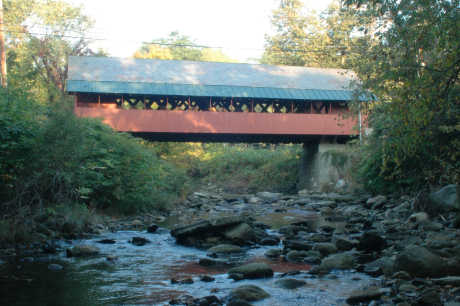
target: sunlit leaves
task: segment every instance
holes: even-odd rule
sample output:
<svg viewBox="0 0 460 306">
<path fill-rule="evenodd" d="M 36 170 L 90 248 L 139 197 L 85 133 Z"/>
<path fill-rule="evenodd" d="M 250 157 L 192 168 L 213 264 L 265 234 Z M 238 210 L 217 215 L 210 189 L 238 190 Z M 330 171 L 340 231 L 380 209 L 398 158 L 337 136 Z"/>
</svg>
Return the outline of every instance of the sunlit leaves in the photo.
<svg viewBox="0 0 460 306">
<path fill-rule="evenodd" d="M 368 158 L 364 160 L 365 169 L 364 174 L 374 173 L 373 183 L 380 178 L 380 185 L 387 184 L 397 188 L 410 185 L 414 186 L 427 183 L 436 184 L 458 181 L 460 165 L 456 157 L 452 158 L 460 149 L 457 139 L 460 135 L 456 129 L 460 119 L 459 79 L 460 65 L 460 22 L 459 1 L 383 1 L 347 1 L 359 16 L 362 22 L 360 26 L 368 29 L 367 38 L 370 43 L 364 46 L 362 56 L 355 61 L 354 69 L 361 78 L 363 89 L 372 91 L 380 100 L 373 109 L 370 120 L 375 132 L 369 140 L 368 149 L 371 155 L 381 156 L 379 159 Z"/>
</svg>

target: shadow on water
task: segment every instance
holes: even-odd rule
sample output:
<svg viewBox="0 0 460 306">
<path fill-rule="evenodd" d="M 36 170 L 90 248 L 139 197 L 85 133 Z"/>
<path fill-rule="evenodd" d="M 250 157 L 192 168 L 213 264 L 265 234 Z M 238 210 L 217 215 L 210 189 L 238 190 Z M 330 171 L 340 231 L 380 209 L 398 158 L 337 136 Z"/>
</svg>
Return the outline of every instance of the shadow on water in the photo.
<svg viewBox="0 0 460 306">
<path fill-rule="evenodd" d="M 65 268 L 61 271 L 49 271 L 47 261 L 41 262 L 5 264 L 4 268 L 0 270 L 0 305 L 47 305 L 51 306 L 70 305 L 95 305 L 101 296 L 101 293 L 95 289 L 95 282 L 90 274 L 84 275 L 80 275 L 74 271 L 70 265 L 64 264 Z"/>
</svg>

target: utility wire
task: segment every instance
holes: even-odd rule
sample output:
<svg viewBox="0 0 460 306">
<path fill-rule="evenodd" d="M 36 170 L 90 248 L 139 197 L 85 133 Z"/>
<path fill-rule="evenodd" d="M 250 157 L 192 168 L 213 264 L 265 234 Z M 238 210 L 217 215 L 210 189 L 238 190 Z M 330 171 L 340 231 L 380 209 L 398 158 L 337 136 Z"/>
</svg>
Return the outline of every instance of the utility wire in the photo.
<svg viewBox="0 0 460 306">
<path fill-rule="evenodd" d="M 25 34 L 41 36 L 49 36 L 57 38 L 84 39 L 92 41 L 116 41 L 133 42 L 140 43 L 143 45 L 155 45 L 178 48 L 179 47 L 183 47 L 207 49 L 226 49 L 254 51 L 266 51 L 266 49 L 252 48 L 225 47 L 219 46 L 211 46 L 192 44 L 163 43 L 159 42 L 132 41 L 128 40 L 119 40 L 103 38 L 94 38 L 83 36 L 78 36 L 62 34 L 42 33 L 21 31 L 5 30 L 3 31 L 8 33 Z M 326 53 L 326 50 L 322 49 L 312 49 L 308 50 L 304 49 L 287 49 L 283 50 L 272 50 L 268 52 L 273 53 Z M 330 45 L 326 45 L 325 48 L 339 51 L 347 48 L 346 46 Z"/>
</svg>

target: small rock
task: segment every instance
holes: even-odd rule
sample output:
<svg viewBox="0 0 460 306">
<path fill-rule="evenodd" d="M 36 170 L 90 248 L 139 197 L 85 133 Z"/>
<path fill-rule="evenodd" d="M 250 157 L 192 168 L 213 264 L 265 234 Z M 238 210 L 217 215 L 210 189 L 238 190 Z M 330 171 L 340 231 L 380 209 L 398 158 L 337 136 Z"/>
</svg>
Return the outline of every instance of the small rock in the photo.
<svg viewBox="0 0 460 306">
<path fill-rule="evenodd" d="M 97 243 L 106 244 L 115 244 L 116 242 L 115 240 L 111 239 L 104 239 L 97 241 Z"/>
<path fill-rule="evenodd" d="M 286 254 L 286 260 L 289 262 L 295 263 L 299 263 L 304 262 L 304 259 L 309 256 L 309 253 L 306 251 L 299 251 L 293 250 L 295 251 L 291 251 Z"/>
<path fill-rule="evenodd" d="M 376 232 L 374 231 L 368 231 L 363 233 L 363 235 L 359 238 L 359 242 L 356 249 L 369 252 L 382 250 L 386 245 L 386 241 Z"/>
<path fill-rule="evenodd" d="M 324 225 L 319 228 L 324 232 L 328 233 L 332 233 L 336 228 L 332 226 L 328 225 Z"/>
<path fill-rule="evenodd" d="M 226 262 L 221 260 L 217 260 L 208 258 L 201 258 L 198 263 L 199 265 L 207 267 L 223 268 L 231 266 L 230 264 Z"/>
<path fill-rule="evenodd" d="M 225 244 L 219 244 L 221 245 L 214 246 L 207 250 L 208 253 L 215 254 L 226 254 L 241 253 L 242 251 L 241 247 L 235 245 Z"/>
<path fill-rule="evenodd" d="M 208 296 L 193 300 L 193 306 L 214 306 L 223 305 L 219 298 L 213 295 L 214 296 Z"/>
<path fill-rule="evenodd" d="M 377 266 L 373 266 L 365 265 L 363 272 L 371 276 L 375 277 L 379 276 L 383 274 L 383 272 L 381 268 Z"/>
<path fill-rule="evenodd" d="M 311 244 L 304 241 L 298 240 L 289 240 L 291 239 L 283 241 L 283 245 L 285 249 L 289 250 L 306 251 L 313 249 Z"/>
<path fill-rule="evenodd" d="M 237 299 L 250 302 L 258 301 L 266 298 L 270 296 L 267 292 L 260 288 L 254 285 L 246 285 L 235 288 L 231 291 L 230 296 L 230 301 Z"/>
<path fill-rule="evenodd" d="M 131 224 L 132 226 L 137 227 L 144 225 L 142 224 L 144 223 L 140 220 L 136 219 L 137 220 L 133 220 Z"/>
<path fill-rule="evenodd" d="M 425 230 L 426 231 L 431 231 L 438 232 L 442 230 L 444 228 L 443 225 L 437 222 L 436 222 L 424 221 L 426 222 L 421 222 L 419 226 Z"/>
<path fill-rule="evenodd" d="M 118 258 L 117 256 L 113 255 L 108 255 L 107 257 L 106 255 L 106 260 L 109 261 L 113 262 L 117 260 Z"/>
<path fill-rule="evenodd" d="M 390 277 L 394 279 L 409 280 L 413 278 L 405 271 L 399 271 L 395 273 Z"/>
<path fill-rule="evenodd" d="M 230 306 L 251 306 L 253 305 L 248 302 L 237 298 L 233 298 L 225 305 Z"/>
<path fill-rule="evenodd" d="M 420 297 L 417 301 L 420 306 L 424 305 L 429 306 L 442 306 L 440 293 L 435 289 L 430 288 L 424 291 Z"/>
<path fill-rule="evenodd" d="M 58 264 L 49 264 L 48 267 L 49 270 L 54 271 L 58 271 L 63 270 L 63 266 Z"/>
<path fill-rule="evenodd" d="M 56 254 L 57 252 L 57 246 L 52 242 L 46 242 L 42 247 L 43 252 L 49 254 Z"/>
<path fill-rule="evenodd" d="M 302 280 L 292 279 L 280 279 L 275 282 L 275 284 L 279 287 L 286 289 L 295 289 L 303 286 L 307 284 L 306 282 Z"/>
<path fill-rule="evenodd" d="M 345 238 L 340 237 L 336 237 L 334 238 L 334 242 L 335 244 L 337 249 L 341 251 L 348 251 L 354 248 L 359 242 L 356 240 L 352 240 Z"/>
<path fill-rule="evenodd" d="M 91 245 L 78 245 L 73 247 L 66 250 L 67 257 L 86 257 L 93 256 L 99 254 L 100 250 L 96 247 Z"/>
<path fill-rule="evenodd" d="M 374 209 L 381 207 L 387 200 L 387 198 L 386 197 L 382 195 L 379 195 L 368 199 L 366 203 L 368 208 L 372 208 L 371 207 Z"/>
<path fill-rule="evenodd" d="M 361 303 L 365 303 L 369 302 L 373 300 L 378 300 L 384 293 L 385 292 L 377 288 L 366 288 L 368 289 L 357 290 L 352 292 L 350 296 L 346 300 L 347 303 L 351 305 L 356 305 Z"/>
<path fill-rule="evenodd" d="M 147 239 L 142 237 L 133 237 L 131 241 L 130 241 L 133 245 L 140 246 L 144 246 L 146 244 L 150 243 L 150 240 Z"/>
<path fill-rule="evenodd" d="M 158 227 L 157 225 L 153 224 L 151 225 L 147 228 L 147 232 L 150 233 L 155 233 L 157 231 Z"/>
<path fill-rule="evenodd" d="M 409 222 L 415 223 L 417 224 L 422 222 L 430 220 L 429 219 L 429 217 L 427 213 L 425 212 L 419 212 L 411 215 L 408 219 Z"/>
<path fill-rule="evenodd" d="M 240 273 L 229 272 L 228 275 L 229 278 L 235 280 L 235 281 L 239 281 L 245 279 L 245 278 L 244 274 Z"/>
<path fill-rule="evenodd" d="M 331 243 L 327 243 L 327 242 L 325 243 L 318 243 L 313 246 L 312 250 L 315 250 L 320 252 L 323 257 L 327 256 L 331 254 L 337 253 L 338 250 L 337 249 L 335 245 Z"/>
<path fill-rule="evenodd" d="M 265 192 L 259 192 L 255 195 L 258 197 L 262 199 L 267 201 L 274 202 L 280 199 L 281 199 L 282 195 L 281 193 Z"/>
<path fill-rule="evenodd" d="M 26 262 L 31 263 L 35 261 L 36 260 L 32 257 L 25 257 L 20 260 L 22 262 Z"/>
<path fill-rule="evenodd" d="M 194 282 L 192 278 L 185 278 L 187 279 L 180 280 L 179 283 L 180 284 L 193 284 Z"/>
<path fill-rule="evenodd" d="M 272 277 L 273 275 L 273 271 L 270 267 L 270 266 L 264 263 L 252 263 L 230 269 L 228 272 L 230 274 L 242 274 L 245 279 L 250 279 L 263 278 Z"/>
<path fill-rule="evenodd" d="M 270 236 L 265 238 L 264 238 L 260 241 L 260 245 L 278 245 L 280 241 L 280 239 L 278 237 L 274 236 Z"/>
<path fill-rule="evenodd" d="M 194 283 L 193 279 L 189 278 L 184 279 L 182 280 L 178 280 L 174 278 L 173 278 L 170 280 L 171 284 L 192 284 Z"/>
<path fill-rule="evenodd" d="M 271 249 L 266 252 L 265 253 L 264 255 L 269 258 L 279 258 L 281 256 L 282 252 L 282 250 L 278 249 Z"/>
<path fill-rule="evenodd" d="M 365 265 L 370 273 L 378 273 L 381 271 L 384 275 L 389 277 L 390 276 L 395 273 L 394 272 L 394 258 L 392 257 L 385 256 L 378 258 L 378 259 L 368 263 Z"/>
<path fill-rule="evenodd" d="M 215 281 L 215 278 L 207 275 L 204 275 L 200 277 L 200 281 L 207 282 L 211 282 Z"/>
<path fill-rule="evenodd" d="M 408 293 L 414 293 L 418 290 L 417 287 L 410 283 L 406 282 L 405 282 L 401 284 L 400 283 L 398 290 L 403 293 L 407 294 Z"/>
</svg>

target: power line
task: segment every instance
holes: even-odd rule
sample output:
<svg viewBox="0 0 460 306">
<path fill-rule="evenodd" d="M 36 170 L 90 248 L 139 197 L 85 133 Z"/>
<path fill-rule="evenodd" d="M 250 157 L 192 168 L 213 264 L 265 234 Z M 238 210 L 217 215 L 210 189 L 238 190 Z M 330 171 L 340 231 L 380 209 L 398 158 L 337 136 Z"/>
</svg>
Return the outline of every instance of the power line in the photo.
<svg viewBox="0 0 460 306">
<path fill-rule="evenodd" d="M 211 49 L 225 49 L 261 51 L 267 51 L 266 49 L 252 48 L 225 47 L 219 46 L 211 46 L 192 44 L 169 43 L 157 42 L 152 42 L 112 39 L 102 38 L 98 38 L 83 36 L 78 36 L 62 34 L 42 33 L 21 31 L 3 30 L 8 33 L 24 34 L 40 36 L 49 36 L 57 38 L 84 39 L 91 41 L 114 41 L 135 42 L 139 43 L 143 45 L 154 45 L 177 48 L 188 48 Z M 272 53 L 326 53 L 325 49 L 286 49 L 282 50 L 272 50 L 268 52 Z M 347 49 L 347 46 L 330 45 L 326 45 L 325 48 L 331 50 L 336 50 L 338 51 Z"/>
</svg>

